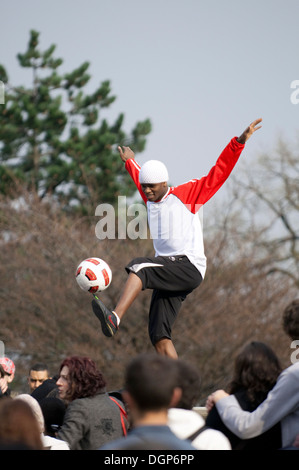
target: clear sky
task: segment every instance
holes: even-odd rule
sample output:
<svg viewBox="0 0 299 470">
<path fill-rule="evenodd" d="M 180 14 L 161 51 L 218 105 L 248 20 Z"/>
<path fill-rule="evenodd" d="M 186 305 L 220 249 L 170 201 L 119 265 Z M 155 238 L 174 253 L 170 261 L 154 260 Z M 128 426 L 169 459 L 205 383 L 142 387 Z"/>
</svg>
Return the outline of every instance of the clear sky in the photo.
<svg viewBox="0 0 299 470">
<path fill-rule="evenodd" d="M 294 142 L 299 128 L 299 106 L 291 103 L 291 82 L 299 79 L 299 0 L 148 0 L 12 0 L 8 1 L 0 0 L 1 12 L 1 48 L 0 61 L 6 68 L 12 85 L 29 84 L 31 78 L 28 71 L 19 67 L 15 54 L 26 51 L 30 29 L 39 30 L 42 50 L 53 43 L 57 45 L 56 56 L 65 59 L 60 72 L 69 72 L 87 60 L 90 64 L 90 92 L 104 80 L 111 80 L 112 93 L 118 98 L 105 115 L 111 123 L 120 112 L 125 112 L 125 130 L 130 131 L 137 121 L 150 117 L 154 131 L 149 135 L 146 151 L 137 157 L 140 163 L 153 158 L 163 160 L 169 170 L 171 183 L 176 185 L 207 173 L 230 138 L 241 133 L 250 122 L 259 117 L 263 117 L 263 128 L 254 135 L 248 143 L 243 158 L 251 159 L 263 151 L 272 151 L 279 136 Z"/>
</svg>

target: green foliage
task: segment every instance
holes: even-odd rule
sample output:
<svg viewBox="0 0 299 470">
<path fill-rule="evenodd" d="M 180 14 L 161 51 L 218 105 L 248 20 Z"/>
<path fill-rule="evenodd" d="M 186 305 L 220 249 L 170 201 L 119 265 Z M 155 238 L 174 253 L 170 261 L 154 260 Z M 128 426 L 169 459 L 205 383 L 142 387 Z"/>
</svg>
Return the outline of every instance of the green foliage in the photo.
<svg viewBox="0 0 299 470">
<path fill-rule="evenodd" d="M 102 109 L 109 108 L 116 98 L 111 93 L 110 81 L 105 81 L 91 94 L 84 93 L 84 88 L 90 80 L 89 63 L 85 62 L 70 73 L 58 73 L 63 60 L 54 56 L 56 46 L 52 45 L 43 52 L 39 49 L 39 32 L 31 31 L 26 53 L 17 55 L 20 66 L 32 69 L 32 86 L 28 88 L 21 86 L 16 87 L 6 86 L 5 104 L 0 107 L 0 168 L 1 180 L 0 191 L 6 194 L 12 183 L 21 180 L 26 183 L 27 189 L 36 191 L 42 199 L 46 196 L 54 197 L 64 207 L 77 207 L 86 212 L 94 209 L 94 204 L 105 202 L 113 203 L 119 194 L 130 196 L 134 193 L 135 187 L 125 170 L 117 150 L 117 145 L 129 144 L 136 153 L 144 151 L 146 143 L 146 137 L 151 131 L 151 124 L 149 119 L 137 123 L 134 129 L 128 134 L 123 130 L 124 114 L 120 114 L 114 123 L 108 123 L 106 118 L 101 117 Z M 0 65 L 0 78 L 5 84 L 9 82 L 8 76 L 4 66 Z"/>
</svg>

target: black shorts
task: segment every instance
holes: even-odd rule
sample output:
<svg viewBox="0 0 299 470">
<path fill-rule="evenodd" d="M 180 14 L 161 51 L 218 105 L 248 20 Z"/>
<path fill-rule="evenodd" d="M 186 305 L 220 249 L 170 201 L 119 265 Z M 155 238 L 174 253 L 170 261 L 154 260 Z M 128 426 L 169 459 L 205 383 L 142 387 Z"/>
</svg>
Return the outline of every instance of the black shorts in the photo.
<svg viewBox="0 0 299 470">
<path fill-rule="evenodd" d="M 133 259 L 126 267 L 127 273 L 134 272 L 141 280 L 143 290 L 148 289 L 153 290 L 149 314 L 149 335 L 153 345 L 162 338 L 166 338 L 171 339 L 171 333 L 173 325 L 183 301 L 189 293 L 199 286 L 202 281 L 202 277 L 199 271 L 189 260 L 187 256 L 182 255 L 166 257 L 162 256 L 154 257 L 142 257 Z"/>
</svg>

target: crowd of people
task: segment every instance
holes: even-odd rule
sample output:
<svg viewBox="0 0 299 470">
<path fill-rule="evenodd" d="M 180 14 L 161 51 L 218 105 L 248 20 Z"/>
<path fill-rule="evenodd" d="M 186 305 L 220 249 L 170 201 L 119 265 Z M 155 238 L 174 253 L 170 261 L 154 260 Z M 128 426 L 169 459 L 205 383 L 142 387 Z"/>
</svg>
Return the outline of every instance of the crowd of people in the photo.
<svg viewBox="0 0 299 470">
<path fill-rule="evenodd" d="M 56 377 L 51 377 L 47 365 L 42 363 L 34 364 L 30 369 L 28 377 L 28 393 L 11 394 L 10 389 L 17 368 L 9 357 L 0 357 L 0 449 L 59 450 L 182 450 L 192 452 L 198 450 L 242 450 L 247 449 L 260 450 L 299 449 L 299 361 L 282 370 L 278 357 L 268 345 L 255 340 L 245 345 L 236 358 L 232 377 L 226 392 L 218 389 L 208 397 L 206 404 L 208 415 L 204 418 L 194 409 L 201 396 L 201 377 L 197 368 L 184 360 L 171 358 L 157 353 L 138 355 L 129 362 L 125 372 L 123 389 L 109 392 L 103 374 L 90 358 L 78 356 L 67 357 L 61 364 Z M 299 298 L 290 303 L 283 312 L 283 330 L 293 340 L 299 338 Z"/>
</svg>

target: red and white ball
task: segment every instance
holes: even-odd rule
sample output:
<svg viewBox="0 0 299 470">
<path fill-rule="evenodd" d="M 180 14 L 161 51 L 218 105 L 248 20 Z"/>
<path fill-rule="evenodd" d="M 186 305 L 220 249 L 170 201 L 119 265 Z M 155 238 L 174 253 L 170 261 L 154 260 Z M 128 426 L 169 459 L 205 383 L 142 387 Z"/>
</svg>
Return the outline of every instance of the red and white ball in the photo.
<svg viewBox="0 0 299 470">
<path fill-rule="evenodd" d="M 76 280 L 81 289 L 87 292 L 94 293 L 98 292 L 103 291 L 108 288 L 111 283 L 112 279 L 112 272 L 108 264 L 103 260 L 99 258 L 92 257 L 82 261 L 78 266 L 76 272 Z"/>
</svg>

